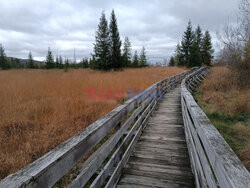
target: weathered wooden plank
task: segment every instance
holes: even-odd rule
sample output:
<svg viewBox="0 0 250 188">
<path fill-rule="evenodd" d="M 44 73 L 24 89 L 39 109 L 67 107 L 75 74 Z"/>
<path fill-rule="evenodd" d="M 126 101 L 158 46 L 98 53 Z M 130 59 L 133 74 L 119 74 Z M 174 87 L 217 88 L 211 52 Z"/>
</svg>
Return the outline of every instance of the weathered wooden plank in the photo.
<svg viewBox="0 0 250 188">
<path fill-rule="evenodd" d="M 136 145 L 135 147 L 136 153 L 144 154 L 147 155 L 149 153 L 154 153 L 156 155 L 162 156 L 161 155 L 168 157 L 169 156 L 180 156 L 188 158 L 188 154 L 187 150 L 174 149 L 158 148 L 148 147 L 138 146 Z"/>
<path fill-rule="evenodd" d="M 184 125 L 182 124 L 172 124 L 164 123 L 164 122 L 159 124 L 151 122 L 152 123 L 148 123 L 146 129 L 147 130 L 159 130 L 166 131 L 170 130 L 171 132 L 171 130 L 176 131 L 182 131 L 183 133 L 184 129 Z"/>
<path fill-rule="evenodd" d="M 170 188 L 174 187 L 175 188 L 179 188 L 190 187 L 190 186 L 182 184 L 181 184 L 170 182 L 167 180 L 156 178 L 145 177 L 141 176 L 129 175 L 123 175 L 125 176 L 121 179 L 121 183 L 127 183 L 136 184 L 144 186 L 148 186 L 155 187 L 164 188 L 168 187 Z"/>
<path fill-rule="evenodd" d="M 158 129 L 172 129 L 170 128 L 175 129 L 183 129 L 184 127 L 184 125 L 182 124 L 176 124 L 165 122 L 160 122 L 158 123 L 154 122 L 150 122 L 148 123 L 146 128 L 153 129 L 153 128 Z"/>
<path fill-rule="evenodd" d="M 183 137 L 182 136 L 178 136 L 177 138 L 177 136 L 173 136 L 169 137 L 171 136 L 168 137 L 164 136 L 160 136 L 156 134 L 155 135 L 149 134 L 143 134 L 141 137 L 141 139 L 149 139 L 153 140 L 166 141 L 185 141 Z"/>
<path fill-rule="evenodd" d="M 181 167 L 180 166 L 187 169 L 187 168 L 191 168 L 190 167 L 189 161 L 185 160 L 180 161 L 182 160 L 177 161 L 173 159 L 167 158 L 162 159 L 154 158 L 153 158 L 149 156 L 146 158 L 145 156 L 141 155 L 134 155 L 134 153 L 133 153 L 130 158 L 130 161 L 135 162 L 140 162 L 150 164 L 154 164 L 168 166 L 177 166 Z"/>
<path fill-rule="evenodd" d="M 127 176 L 128 174 L 133 175 L 146 177 L 163 179 L 168 180 L 168 182 L 178 183 L 186 185 L 192 185 L 193 183 L 193 179 L 191 173 L 189 176 L 188 172 L 180 173 L 180 171 L 178 171 L 170 169 L 165 169 L 149 167 L 140 165 L 140 166 L 135 167 L 128 164 L 128 167 L 130 168 L 126 168 L 125 167 L 124 172 Z"/>
<path fill-rule="evenodd" d="M 179 128 L 180 129 L 176 128 L 171 127 L 173 128 L 170 127 L 169 129 L 165 128 L 167 127 L 160 129 L 158 125 L 158 130 L 156 126 L 156 128 L 151 127 L 144 130 L 144 133 L 147 134 L 153 134 L 153 135 L 155 134 L 168 136 L 169 135 L 179 135 L 184 136 L 184 132 L 183 129 Z"/>
<path fill-rule="evenodd" d="M 174 165 L 176 166 L 166 165 L 167 164 L 164 165 L 155 163 L 151 163 L 147 161 L 145 162 L 142 160 L 131 160 L 128 163 L 128 164 L 132 164 L 136 166 L 140 166 L 140 165 L 154 168 L 154 167 L 158 168 L 169 169 L 180 171 L 182 172 L 180 173 L 186 173 L 190 175 L 188 176 L 192 176 L 192 173 L 190 167 L 184 166 L 178 166 Z M 128 166 L 127 167 L 128 169 Z"/>
<path fill-rule="evenodd" d="M 141 141 L 142 140 L 138 141 L 137 146 L 146 147 L 151 149 L 152 148 L 157 148 L 169 150 L 176 150 L 180 151 L 178 150 L 185 152 L 187 151 L 187 146 L 185 146 L 182 142 L 181 144 L 168 142 L 166 143 L 153 142 Z"/>
<path fill-rule="evenodd" d="M 133 183 L 120 183 L 115 187 L 120 188 L 152 188 L 152 186 L 142 185 L 137 184 Z"/>
<path fill-rule="evenodd" d="M 180 156 L 170 156 L 172 155 L 167 156 L 161 155 L 157 155 L 146 153 L 146 156 L 145 153 L 139 152 L 135 152 L 131 155 L 138 158 L 146 159 L 150 159 L 155 160 L 159 162 L 160 165 L 162 161 L 163 162 L 166 164 L 171 165 L 177 165 L 190 166 L 189 161 L 186 161 L 187 157 L 185 155 L 185 157 L 178 155 Z"/>
</svg>

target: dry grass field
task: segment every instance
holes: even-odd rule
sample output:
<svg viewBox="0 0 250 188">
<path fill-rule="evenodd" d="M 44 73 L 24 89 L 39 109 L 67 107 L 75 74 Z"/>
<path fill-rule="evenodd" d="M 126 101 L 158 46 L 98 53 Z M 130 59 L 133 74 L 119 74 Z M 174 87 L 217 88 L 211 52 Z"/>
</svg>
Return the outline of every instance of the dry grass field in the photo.
<svg viewBox="0 0 250 188">
<path fill-rule="evenodd" d="M 114 90 L 126 90 L 126 88 L 135 88 L 139 90 L 145 89 L 155 82 L 184 71 L 182 68 L 159 68 L 126 69 L 121 72 L 100 72 L 87 69 L 69 70 L 67 73 L 62 70 L 18 70 L 0 71 L 0 162 L 0 179 L 24 167 L 75 134 L 82 130 L 90 124 L 123 102 L 116 100 L 100 101 L 86 100 L 86 92 L 87 88 L 93 88 L 105 90 L 111 89 Z"/>
<path fill-rule="evenodd" d="M 250 88 L 246 87 L 239 87 L 237 80 L 228 67 L 214 67 L 211 72 L 197 90 L 196 98 L 203 109 L 209 118 L 225 139 L 231 147 L 236 153 L 250 171 Z"/>
</svg>

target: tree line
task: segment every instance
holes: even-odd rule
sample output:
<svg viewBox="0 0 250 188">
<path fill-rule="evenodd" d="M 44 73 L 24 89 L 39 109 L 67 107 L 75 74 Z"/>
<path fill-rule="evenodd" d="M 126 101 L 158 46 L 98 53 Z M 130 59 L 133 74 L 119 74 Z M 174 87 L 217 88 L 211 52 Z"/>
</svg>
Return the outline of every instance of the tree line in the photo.
<svg viewBox="0 0 250 188">
<path fill-rule="evenodd" d="M 94 48 L 94 54 L 92 54 L 92 68 L 107 71 L 112 69 L 119 70 L 125 67 L 142 67 L 147 66 L 147 61 L 145 47 L 143 47 L 139 58 L 136 50 L 132 60 L 132 55 L 131 43 L 128 37 L 125 38 L 123 49 L 123 54 L 121 49 L 122 41 L 121 41 L 118 27 L 117 20 L 114 10 L 112 10 L 110 18 L 110 22 L 109 25 L 104 12 L 102 12 L 99 23 L 98 28 L 96 32 Z"/>
<path fill-rule="evenodd" d="M 20 62 L 19 58 L 7 58 L 6 56 L 4 47 L 0 43 L 0 68 L 4 69 L 17 68 L 27 68 L 34 69 L 38 68 L 51 69 L 86 68 L 97 69 L 107 71 L 112 69 L 115 70 L 120 70 L 125 67 L 143 67 L 148 66 L 145 47 L 143 46 L 139 56 L 136 50 L 132 58 L 132 50 L 131 43 L 128 37 L 125 37 L 122 49 L 122 42 L 120 38 L 117 21 L 114 10 L 112 10 L 109 25 L 106 19 L 104 11 L 102 12 L 100 20 L 96 34 L 94 48 L 93 53 L 91 58 L 84 58 L 79 62 L 71 61 L 67 58 L 63 59 L 61 55 L 54 57 L 49 46 L 46 58 L 45 63 L 39 63 L 34 60 L 31 51 L 28 55 L 28 59 L 25 64 Z"/>
<path fill-rule="evenodd" d="M 187 28 L 183 35 L 181 43 L 177 44 L 175 55 L 171 57 L 169 62 L 169 66 L 181 66 L 192 67 L 205 65 L 207 66 L 211 66 L 211 64 L 213 57 L 213 53 L 214 51 L 212 47 L 211 37 L 209 31 L 205 31 L 204 35 L 199 25 L 198 26 L 194 31 L 192 27 L 191 21 L 189 21 L 188 24 Z"/>
<path fill-rule="evenodd" d="M 4 47 L 0 44 L 0 69 L 6 70 L 7 69 L 15 68 L 17 69 L 21 68 L 38 69 L 59 69 L 78 68 L 86 68 L 90 67 L 89 64 L 90 61 L 86 58 L 84 58 L 79 62 L 73 62 L 68 59 L 69 58 L 63 59 L 61 55 L 57 56 L 56 56 L 55 60 L 54 57 L 49 47 L 46 58 L 46 59 L 44 63 L 40 63 L 40 62 L 34 60 L 31 52 L 29 52 L 28 57 L 28 59 L 24 62 L 26 63 L 21 63 L 19 59 L 17 58 L 7 58 Z"/>
</svg>

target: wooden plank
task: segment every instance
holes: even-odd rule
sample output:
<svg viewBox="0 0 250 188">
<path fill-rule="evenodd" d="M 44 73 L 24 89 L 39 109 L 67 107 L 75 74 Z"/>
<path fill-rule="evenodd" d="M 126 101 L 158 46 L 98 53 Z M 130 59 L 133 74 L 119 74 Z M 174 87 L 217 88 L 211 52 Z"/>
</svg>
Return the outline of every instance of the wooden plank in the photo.
<svg viewBox="0 0 250 188">
<path fill-rule="evenodd" d="M 191 176 L 192 176 L 190 167 L 182 166 L 177 166 L 165 165 L 154 163 L 145 162 L 142 160 L 134 161 L 136 160 L 131 160 L 127 163 L 130 164 L 132 164 L 136 166 L 141 166 L 139 165 L 155 168 L 153 167 L 159 168 L 170 169 L 174 170 L 181 171 L 181 173 L 188 173 L 190 177 Z"/>
<path fill-rule="evenodd" d="M 177 136 L 179 137 L 175 136 L 171 135 L 172 136 L 167 136 L 163 135 L 161 136 L 157 134 L 143 134 L 141 137 L 141 139 L 149 139 L 153 140 L 166 141 L 170 140 L 175 141 L 185 141 L 183 136 Z"/>
<path fill-rule="evenodd" d="M 168 153 L 174 152 L 180 154 L 187 155 L 188 152 L 186 147 L 185 145 L 181 145 L 181 147 L 178 145 L 170 144 L 166 143 L 165 145 L 161 144 L 156 145 L 151 143 L 140 142 L 140 144 L 138 141 L 138 145 L 137 143 L 136 147 L 138 151 L 144 150 L 145 151 L 152 151 L 152 152 L 154 151 L 163 152 L 161 153 L 166 152 L 170 152 Z M 172 146 L 174 147 L 169 147 Z"/>
<path fill-rule="evenodd" d="M 142 185 L 137 184 L 133 183 L 120 183 L 115 187 L 120 188 L 152 188 L 152 186 Z"/>
<path fill-rule="evenodd" d="M 126 168 L 124 170 L 124 174 L 128 175 L 127 174 L 140 176 L 154 178 L 164 179 L 169 181 L 169 182 L 186 184 L 187 185 L 192 185 L 193 183 L 193 179 L 192 174 L 189 174 L 191 173 L 170 169 L 164 168 L 150 167 L 141 165 L 139 166 L 135 166 L 131 164 L 128 164 Z"/>
<path fill-rule="evenodd" d="M 176 136 L 174 135 L 179 136 L 180 136 L 184 137 L 184 133 L 183 130 L 179 131 L 180 130 L 175 130 L 171 129 L 173 130 L 167 129 L 149 129 L 142 131 L 146 134 L 151 134 L 155 135 L 155 134 L 167 136 L 169 135 L 171 136 Z"/>
<path fill-rule="evenodd" d="M 170 125 L 172 124 L 168 125 L 160 125 L 150 124 L 149 126 L 149 123 L 145 129 L 145 131 L 155 131 L 166 132 L 170 131 L 170 132 L 172 131 L 177 132 L 175 131 L 180 132 L 184 132 L 184 128 L 183 125 Z"/>
<path fill-rule="evenodd" d="M 187 146 L 183 144 L 171 143 L 166 142 L 168 143 L 150 142 L 141 141 L 139 140 L 137 144 L 138 148 L 139 146 L 142 147 L 146 147 L 151 149 L 152 148 L 166 149 L 173 150 L 180 150 L 186 152 L 187 150 Z"/>
<path fill-rule="evenodd" d="M 145 177 L 141 176 L 129 175 L 123 175 L 125 176 L 121 179 L 121 183 L 127 183 L 136 184 L 144 186 L 149 186 L 154 187 L 165 188 L 167 187 L 172 188 L 172 187 L 176 188 L 180 188 L 191 187 L 189 186 L 184 184 L 180 184 L 167 181 L 167 180 L 156 178 Z"/>
<path fill-rule="evenodd" d="M 145 156 L 145 153 L 139 152 L 135 152 L 131 155 L 138 158 L 147 159 L 151 159 L 156 161 L 157 162 L 158 160 L 158 164 L 164 163 L 168 165 L 177 165 L 190 166 L 189 161 L 186 161 L 187 158 L 182 156 L 175 156 L 177 155 L 173 156 L 169 155 L 170 156 L 159 155 L 157 156 L 153 154 L 148 154 L 147 152 Z"/>
</svg>

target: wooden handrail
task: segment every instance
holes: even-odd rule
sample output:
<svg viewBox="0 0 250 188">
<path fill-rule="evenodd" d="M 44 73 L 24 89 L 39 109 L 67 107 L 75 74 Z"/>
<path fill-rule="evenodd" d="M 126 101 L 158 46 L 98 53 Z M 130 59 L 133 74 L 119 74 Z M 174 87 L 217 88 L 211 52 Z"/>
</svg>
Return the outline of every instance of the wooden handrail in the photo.
<svg viewBox="0 0 250 188">
<path fill-rule="evenodd" d="M 250 187 L 250 177 L 249 173 L 242 163 L 211 122 L 195 101 L 190 91 L 194 89 L 209 72 L 209 67 L 203 67 L 198 69 L 197 69 L 183 80 L 181 86 L 181 94 L 182 112 L 185 130 L 185 134 L 193 173 L 195 178 L 196 187 L 220 187 L 235 188 L 240 187 L 245 188 Z"/>
<path fill-rule="evenodd" d="M 92 180 L 91 187 L 97 187 L 107 181 L 107 187 L 111 186 L 116 182 L 120 175 L 120 170 L 124 165 L 128 156 L 132 149 L 134 141 L 138 138 L 143 127 L 146 123 L 149 116 L 153 110 L 160 97 L 168 90 L 177 84 L 181 82 L 184 77 L 190 73 L 190 71 L 185 71 L 185 72 L 172 76 L 154 84 L 140 94 L 133 97 L 104 116 L 90 125 L 83 131 L 69 139 L 52 150 L 23 169 L 15 173 L 8 176 L 0 182 L 0 187 L 6 187 L 10 188 L 15 187 L 51 187 L 59 180 L 79 161 L 95 147 L 99 146 L 95 151 L 81 166 L 80 172 L 70 185 L 70 187 L 77 187 L 85 185 L 96 172 L 99 172 L 96 178 Z M 107 179 L 110 174 L 111 178 Z"/>
</svg>

